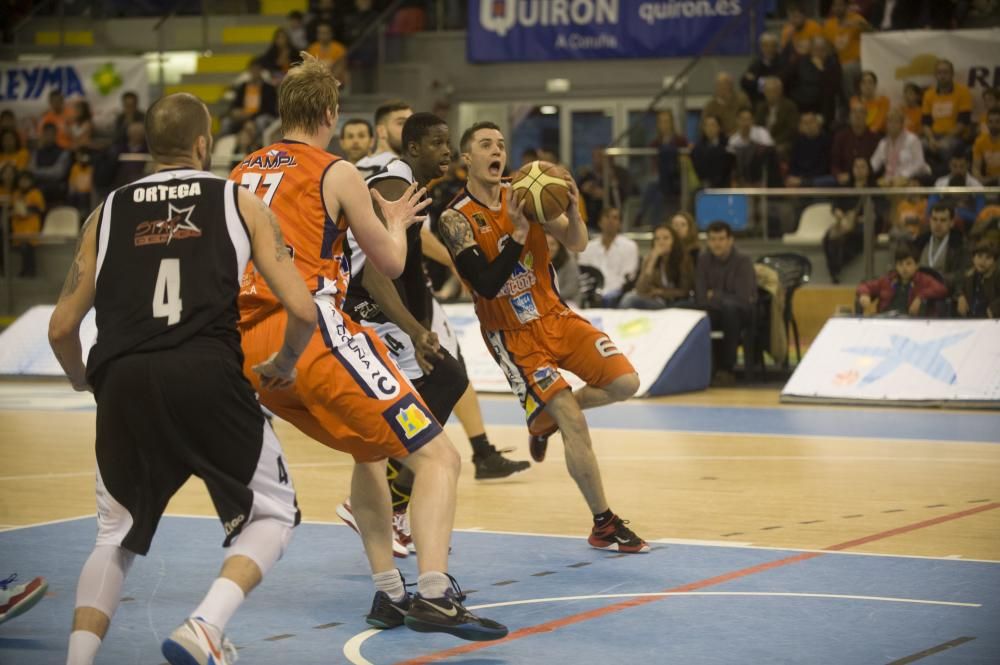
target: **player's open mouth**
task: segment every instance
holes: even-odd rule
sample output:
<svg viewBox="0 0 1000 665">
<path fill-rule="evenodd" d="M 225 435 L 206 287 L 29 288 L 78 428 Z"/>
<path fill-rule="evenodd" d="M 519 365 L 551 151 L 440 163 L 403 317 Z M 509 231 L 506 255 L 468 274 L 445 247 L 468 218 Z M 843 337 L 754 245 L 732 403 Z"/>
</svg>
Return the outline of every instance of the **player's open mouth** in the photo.
<svg viewBox="0 0 1000 665">
<path fill-rule="evenodd" d="M 500 160 L 496 160 L 489 163 L 489 173 L 492 175 L 499 176 L 501 172 L 501 164 Z"/>
</svg>

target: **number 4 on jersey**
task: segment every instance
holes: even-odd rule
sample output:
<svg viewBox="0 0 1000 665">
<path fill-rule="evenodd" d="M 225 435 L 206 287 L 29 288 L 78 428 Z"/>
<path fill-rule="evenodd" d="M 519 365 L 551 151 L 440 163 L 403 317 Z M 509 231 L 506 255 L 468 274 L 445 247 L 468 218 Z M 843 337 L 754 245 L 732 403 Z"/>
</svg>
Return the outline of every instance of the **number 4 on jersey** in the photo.
<svg viewBox="0 0 1000 665">
<path fill-rule="evenodd" d="M 161 260 L 154 290 L 152 304 L 153 318 L 160 318 L 167 317 L 167 325 L 173 325 L 181 321 L 182 301 L 180 297 L 180 259 L 174 258 L 167 258 Z"/>
</svg>

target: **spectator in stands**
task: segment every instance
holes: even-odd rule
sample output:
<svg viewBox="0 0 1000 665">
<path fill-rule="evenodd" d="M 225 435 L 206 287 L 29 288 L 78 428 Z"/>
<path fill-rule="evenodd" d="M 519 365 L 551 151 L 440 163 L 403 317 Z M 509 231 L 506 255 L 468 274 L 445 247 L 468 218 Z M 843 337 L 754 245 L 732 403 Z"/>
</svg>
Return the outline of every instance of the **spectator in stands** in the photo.
<svg viewBox="0 0 1000 665">
<path fill-rule="evenodd" d="M 119 187 L 132 182 L 144 176 L 149 163 L 145 161 L 139 161 L 134 157 L 149 152 L 145 137 L 145 126 L 143 122 L 136 121 L 127 126 L 125 142 L 116 146 L 113 150 L 113 187 Z"/>
<path fill-rule="evenodd" d="M 263 79 L 263 66 L 260 60 L 252 60 L 248 69 L 249 79 L 238 86 L 227 116 L 223 119 L 220 134 L 225 135 L 235 133 L 243 124 L 245 120 L 253 120 L 257 126 L 259 132 L 263 132 L 278 114 L 276 87 Z"/>
<path fill-rule="evenodd" d="M 294 10 L 289 12 L 286 18 L 287 23 L 285 29 L 289 39 L 290 44 L 296 53 L 307 49 L 310 42 L 308 38 L 303 13 L 297 10 Z"/>
<path fill-rule="evenodd" d="M 944 197 L 955 213 L 956 221 L 964 229 L 971 228 L 979 212 L 985 205 L 985 198 L 983 194 L 951 194 Z M 949 174 L 938 179 L 935 183 L 935 187 L 983 187 L 981 183 L 969 173 L 969 160 L 966 153 L 954 153 L 949 160 Z M 930 200 L 931 206 L 942 197 L 933 195 Z"/>
<path fill-rule="evenodd" d="M 606 174 L 604 150 L 600 148 L 595 148 L 592 153 L 592 165 L 581 170 L 578 180 L 579 190 L 583 199 L 586 212 L 586 218 L 590 224 L 602 218 L 604 203 L 604 183 L 605 177 L 610 177 L 611 203 L 614 206 L 624 202 L 630 191 L 630 184 L 628 172 L 622 167 L 611 161 L 611 174 Z M 544 149 L 539 149 L 539 159 L 555 164 L 559 162 L 551 161 L 556 155 L 543 156 Z M 619 211 L 614 208 L 614 215 L 618 217 Z"/>
<path fill-rule="evenodd" d="M 28 169 L 35 177 L 45 200 L 51 204 L 63 201 L 65 197 L 67 175 L 71 164 L 71 154 L 57 144 L 58 128 L 50 123 L 43 126 L 38 145 L 32 154 Z"/>
<path fill-rule="evenodd" d="M 787 160 L 790 153 L 799 123 L 799 112 L 794 102 L 785 97 L 782 80 L 776 77 L 769 77 L 764 84 L 764 98 L 758 103 L 755 116 L 756 124 L 765 127 L 773 138 L 780 159 Z"/>
<path fill-rule="evenodd" d="M 701 249 L 696 221 L 692 215 L 685 211 L 678 211 L 670 218 L 669 223 L 672 229 L 676 232 L 677 236 L 685 250 L 690 256 L 692 266 L 696 265 L 698 257 Z"/>
<path fill-rule="evenodd" d="M 973 148 L 973 171 L 974 177 L 985 185 L 995 186 L 1000 184 L 1000 107 L 996 107 L 989 110 L 987 117 L 987 133 L 982 133 L 976 138 Z"/>
<path fill-rule="evenodd" d="M 0 132 L 11 130 L 18 134 L 19 138 L 24 142 L 25 137 L 18 127 L 16 116 L 11 109 L 3 109 L 0 113 Z"/>
<path fill-rule="evenodd" d="M 694 268 L 690 257 L 676 231 L 668 224 L 664 224 L 654 229 L 651 249 L 643 261 L 634 290 L 624 294 L 619 307 L 637 309 L 659 309 L 689 303 L 694 286 Z"/>
<path fill-rule="evenodd" d="M 869 129 L 866 123 L 866 110 L 862 107 L 856 107 L 851 109 L 849 117 L 849 125 L 841 129 L 834 137 L 832 147 L 831 172 L 840 185 L 846 185 L 851 179 L 851 172 L 854 161 L 858 156 L 868 160 L 872 157 L 881 138 Z"/>
<path fill-rule="evenodd" d="M 716 77 L 714 97 L 704 106 L 703 113 L 719 117 L 724 132 L 728 135 L 735 131 L 737 123 L 737 116 L 740 108 L 750 108 L 750 101 L 744 92 L 736 89 L 732 76 L 726 72 L 720 72 Z"/>
<path fill-rule="evenodd" d="M 700 139 L 695 145 L 691 153 L 691 160 L 695 171 L 702 186 L 709 188 L 730 187 L 732 178 L 734 163 L 734 155 L 727 150 L 727 139 L 722 133 L 721 123 L 717 117 L 703 114 L 702 119 L 702 134 Z"/>
<path fill-rule="evenodd" d="M 904 85 L 903 104 L 903 110 L 906 130 L 920 137 L 924 136 L 923 115 L 923 110 L 922 101 L 924 92 L 922 88 L 913 82 L 908 82 Z"/>
<path fill-rule="evenodd" d="M 546 239 L 551 262 L 556 271 L 557 286 L 560 297 L 566 302 L 577 306 L 581 304 L 581 290 L 579 268 L 576 257 L 570 252 L 551 234 L 546 233 Z"/>
<path fill-rule="evenodd" d="M 19 170 L 23 170 L 27 168 L 30 157 L 28 150 L 24 147 L 18 134 L 15 130 L 9 129 L 4 129 L 0 131 L 0 166 L 8 163 L 12 164 Z"/>
<path fill-rule="evenodd" d="M 7 207 L 10 202 L 17 185 L 18 170 L 12 163 L 8 162 L 0 166 L 0 209 Z M 0 252 L 0 260 L 2 260 L 2 252 Z"/>
<path fill-rule="evenodd" d="M 768 78 L 783 76 L 785 68 L 785 62 L 779 51 L 779 40 L 773 33 L 765 32 L 759 38 L 760 55 L 752 60 L 741 80 L 741 87 L 753 104 L 757 105 L 764 97 L 764 88 L 765 82 Z"/>
<path fill-rule="evenodd" d="M 253 120 L 248 119 L 244 121 L 240 129 L 236 134 L 236 142 L 233 148 L 233 158 L 229 168 L 234 167 L 243 160 L 243 157 L 262 148 L 263 146 L 260 132 Z"/>
<path fill-rule="evenodd" d="M 127 91 L 121 95 L 121 110 L 116 116 L 114 125 L 112 143 L 119 146 L 125 144 L 128 140 L 128 129 L 131 124 L 137 122 L 141 123 L 145 121 L 145 112 L 139 108 L 139 100 L 137 94 L 131 91 Z"/>
<path fill-rule="evenodd" d="M 94 169 L 90 152 L 82 148 L 75 151 L 73 164 L 70 169 L 68 178 L 67 205 L 77 208 L 82 218 L 86 218 L 94 207 L 93 197 L 94 185 Z"/>
<path fill-rule="evenodd" d="M 336 23 L 337 15 L 334 0 L 318 0 L 314 9 L 312 17 L 309 21 L 306 28 L 307 43 L 311 44 L 318 40 L 319 25 L 326 25 L 332 28 Z"/>
<path fill-rule="evenodd" d="M 873 29 L 862 15 L 853 11 L 849 12 L 847 0 L 832 0 L 829 18 L 824 22 L 824 36 L 833 45 L 840 64 L 842 75 L 842 100 L 849 100 L 856 94 L 861 73 L 860 52 L 860 35 Z"/>
<path fill-rule="evenodd" d="M 972 96 L 967 86 L 954 80 L 954 66 L 950 61 L 942 59 L 935 64 L 936 85 L 929 88 L 924 93 L 922 105 L 923 137 L 926 155 L 936 175 L 945 169 L 952 153 L 964 150 L 963 136 L 971 126 Z"/>
<path fill-rule="evenodd" d="M 372 0 L 354 0 L 354 11 L 345 16 L 343 22 L 343 42 L 354 51 L 348 56 L 348 65 L 352 78 L 352 91 L 361 93 L 374 92 L 376 83 L 376 69 L 378 62 L 378 31 L 368 33 L 362 38 L 366 29 L 376 21 L 379 13 L 375 8 Z"/>
<path fill-rule="evenodd" d="M 824 235 L 822 243 L 831 280 L 835 284 L 840 283 L 840 275 L 843 267 L 860 254 L 863 247 L 863 228 L 862 219 L 864 200 L 860 197 L 834 197 L 832 210 L 835 220 Z M 847 186 L 854 188 L 864 188 L 872 186 L 872 172 L 868 161 L 858 156 L 854 161 L 852 168 L 852 180 Z"/>
<path fill-rule="evenodd" d="M 688 140 L 677 131 L 674 115 L 672 110 L 663 110 L 656 113 L 656 123 L 657 133 L 652 145 L 658 149 L 658 154 L 656 166 L 658 179 L 657 199 L 652 207 L 655 212 L 657 220 L 662 218 L 664 204 L 672 206 L 678 202 L 681 192 L 680 151 L 688 146 Z M 648 204 L 644 195 L 643 208 Z"/>
<path fill-rule="evenodd" d="M 786 4 L 787 21 L 782 29 L 781 38 L 782 53 L 787 63 L 793 63 L 799 59 L 803 59 L 808 57 L 814 37 L 823 36 L 823 28 L 813 19 L 807 18 L 799 2 L 790 2 Z"/>
<path fill-rule="evenodd" d="M 859 94 L 850 98 L 851 107 L 862 106 L 866 109 L 866 123 L 870 130 L 876 133 L 884 133 L 886 126 L 887 114 L 891 105 L 887 96 L 877 94 L 877 77 L 874 72 L 867 70 L 861 73 L 859 84 Z"/>
<path fill-rule="evenodd" d="M 22 171 L 18 174 L 17 185 L 11 198 L 11 227 L 12 239 L 11 246 L 21 254 L 21 268 L 18 277 L 32 277 L 36 276 L 35 249 L 36 240 L 29 236 L 40 233 L 46 208 L 46 202 L 42 192 L 35 186 L 34 177 L 29 171 Z"/>
<path fill-rule="evenodd" d="M 286 30 L 282 28 L 276 28 L 271 44 L 268 49 L 259 59 L 263 68 L 269 72 L 273 84 L 278 85 L 292 65 L 300 61 L 299 50 L 295 49 Z"/>
<path fill-rule="evenodd" d="M 996 108 L 1000 109 L 1000 88 L 984 87 L 982 92 L 983 110 L 980 116 L 978 134 L 989 134 L 988 122 L 990 110 Z"/>
<path fill-rule="evenodd" d="M 894 255 L 894 264 L 895 268 L 882 277 L 861 283 L 857 288 L 858 304 L 863 314 L 869 315 L 874 313 L 919 316 L 928 301 L 947 297 L 949 290 L 943 283 L 929 274 L 918 271 L 917 252 L 913 247 L 905 246 L 898 247 Z"/>
<path fill-rule="evenodd" d="M 1000 318 L 1000 272 L 997 268 L 997 259 L 1000 254 L 1000 248 L 994 243 L 986 241 L 977 244 L 973 252 L 972 267 L 964 273 L 955 287 L 956 309 L 959 316 L 971 318 Z"/>
<path fill-rule="evenodd" d="M 951 207 L 946 202 L 937 202 L 931 206 L 929 229 L 918 236 L 913 245 L 916 251 L 919 266 L 932 269 L 941 275 L 946 285 L 953 286 L 964 269 L 967 261 L 962 233 L 955 226 L 955 216 Z"/>
<path fill-rule="evenodd" d="M 831 141 L 829 135 L 821 127 L 819 117 L 814 112 L 807 112 L 802 114 L 799 120 L 798 132 L 795 137 L 792 145 L 785 183 L 786 187 L 833 187 L 837 182 L 830 172 L 831 156 Z"/>
<path fill-rule="evenodd" d="M 914 194 L 900 198 L 895 202 L 894 209 L 891 217 L 888 232 L 890 243 L 890 253 L 903 244 L 912 245 L 921 232 L 927 208 L 927 198 L 921 195 Z"/>
<path fill-rule="evenodd" d="M 316 41 L 310 45 L 308 52 L 318 60 L 328 65 L 339 81 L 346 81 L 346 48 L 343 43 L 335 40 L 332 25 L 324 23 L 317 25 Z"/>
<path fill-rule="evenodd" d="M 813 112 L 820 115 L 825 127 L 831 127 L 842 95 L 842 78 L 840 66 L 835 56 L 829 53 L 829 45 L 823 36 L 814 37 L 807 57 L 800 58 L 790 66 L 787 76 L 789 96 L 797 105 L 800 113 Z"/>
<path fill-rule="evenodd" d="M 737 131 L 729 137 L 727 148 L 734 156 L 735 168 L 735 179 L 738 183 L 756 187 L 762 183 L 776 184 L 779 180 L 773 139 L 767 129 L 753 124 L 753 115 L 748 107 L 739 111 Z"/>
<path fill-rule="evenodd" d="M 46 125 L 51 124 L 56 128 L 55 142 L 60 148 L 69 149 L 72 143 L 67 127 L 72 118 L 72 110 L 65 105 L 65 98 L 60 90 L 52 90 L 48 96 L 49 107 L 39 120 L 37 133 L 40 137 Z"/>
<path fill-rule="evenodd" d="M 886 136 L 880 140 L 871 158 L 871 167 L 878 176 L 877 184 L 881 187 L 900 187 L 919 183 L 920 179 L 930 176 L 930 169 L 924 160 L 923 147 L 918 137 L 904 128 L 905 117 L 900 109 L 893 109 L 887 114 L 886 125 Z"/>
<path fill-rule="evenodd" d="M 345 158 L 354 165 L 362 158 L 370 154 L 373 144 L 373 130 L 371 124 L 366 120 L 359 118 L 349 118 L 342 127 L 340 134 L 340 146 Z"/>
<path fill-rule="evenodd" d="M 626 287 L 636 276 L 639 266 L 639 250 L 635 241 L 620 234 L 621 224 L 620 212 L 617 208 L 609 207 L 601 211 L 598 222 L 600 235 L 590 240 L 584 250 L 578 257 L 579 264 L 592 266 L 600 270 L 604 277 L 604 286 L 603 305 L 607 307 L 615 307 Z"/>
<path fill-rule="evenodd" d="M 712 221 L 707 228 L 708 250 L 699 255 L 695 277 L 695 300 L 698 307 L 706 310 L 711 320 L 712 330 L 722 330 L 723 338 L 716 349 L 714 366 L 715 372 L 714 383 L 720 386 L 734 383 L 733 370 L 735 366 L 740 343 L 749 334 L 753 318 L 752 314 L 757 295 L 756 275 L 750 257 L 736 250 L 731 227 L 725 221 Z"/>
<path fill-rule="evenodd" d="M 93 117 L 89 103 L 83 99 L 76 99 L 71 105 L 71 119 L 66 128 L 71 140 L 70 150 L 91 149 L 94 130 Z"/>
</svg>

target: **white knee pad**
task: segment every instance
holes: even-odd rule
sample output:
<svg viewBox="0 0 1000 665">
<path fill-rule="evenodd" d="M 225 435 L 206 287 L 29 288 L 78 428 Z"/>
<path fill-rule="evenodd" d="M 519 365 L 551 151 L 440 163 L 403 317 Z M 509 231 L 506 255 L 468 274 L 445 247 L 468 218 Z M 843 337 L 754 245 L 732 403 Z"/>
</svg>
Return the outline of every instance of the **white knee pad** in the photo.
<svg viewBox="0 0 1000 665">
<path fill-rule="evenodd" d="M 273 519 L 264 518 L 257 520 L 251 521 L 241 532 L 226 552 L 226 558 L 238 555 L 246 556 L 255 562 L 258 566 L 262 575 L 266 575 L 276 562 L 280 559 L 292 537 L 292 528 L 281 522 Z"/>
<path fill-rule="evenodd" d="M 76 601 L 76 607 L 91 607 L 100 611 L 110 618 L 114 613 L 120 601 L 124 581 L 135 557 L 135 554 L 115 545 L 97 545 L 84 565 L 78 582 Z"/>
</svg>

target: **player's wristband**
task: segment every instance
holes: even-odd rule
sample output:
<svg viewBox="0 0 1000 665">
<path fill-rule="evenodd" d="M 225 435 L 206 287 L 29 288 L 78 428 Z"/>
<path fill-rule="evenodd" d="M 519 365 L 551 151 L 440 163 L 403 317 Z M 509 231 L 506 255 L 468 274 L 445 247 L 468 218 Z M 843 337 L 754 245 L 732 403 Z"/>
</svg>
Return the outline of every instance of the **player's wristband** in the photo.
<svg viewBox="0 0 1000 665">
<path fill-rule="evenodd" d="M 510 238 L 503 249 L 494 261 L 490 262 L 483 255 L 481 249 L 477 246 L 469 247 L 458 254 L 455 258 L 455 264 L 460 275 L 470 283 L 477 294 L 489 299 L 495 298 L 514 270 L 524 245 Z"/>
</svg>

